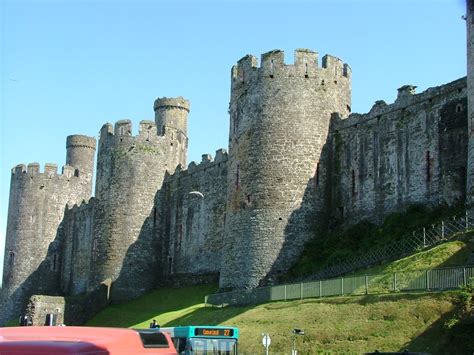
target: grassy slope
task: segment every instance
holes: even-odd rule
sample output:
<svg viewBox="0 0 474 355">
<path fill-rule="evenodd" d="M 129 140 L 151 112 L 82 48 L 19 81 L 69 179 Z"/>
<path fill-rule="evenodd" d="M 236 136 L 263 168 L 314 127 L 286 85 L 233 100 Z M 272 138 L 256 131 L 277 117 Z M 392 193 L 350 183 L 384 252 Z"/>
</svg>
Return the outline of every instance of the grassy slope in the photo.
<svg viewBox="0 0 474 355">
<path fill-rule="evenodd" d="M 179 289 L 160 289 L 127 304 L 110 306 L 90 321 L 88 325 L 131 327 L 147 327 L 152 319 L 156 319 L 161 326 L 186 325 L 230 325 L 239 327 L 241 332 L 240 351 L 247 353 L 262 353 L 261 332 L 269 333 L 272 338 L 271 352 L 291 352 L 291 330 L 295 328 L 305 329 L 305 336 L 298 338 L 297 347 L 303 353 L 333 352 L 358 353 L 377 350 L 382 351 L 396 351 L 408 348 L 413 351 L 426 351 L 434 354 L 461 353 L 474 353 L 474 325 L 471 317 L 462 323 L 457 321 L 466 301 L 466 293 L 461 291 L 432 294 L 396 294 L 377 296 L 340 297 L 286 302 L 277 302 L 256 306 L 216 308 L 206 307 L 202 304 L 205 295 L 216 291 L 217 284 Z M 363 271 L 363 273 L 398 272 L 420 269 L 458 265 L 466 261 L 473 245 L 467 242 L 473 235 L 468 235 L 456 240 L 391 263 Z"/>
</svg>

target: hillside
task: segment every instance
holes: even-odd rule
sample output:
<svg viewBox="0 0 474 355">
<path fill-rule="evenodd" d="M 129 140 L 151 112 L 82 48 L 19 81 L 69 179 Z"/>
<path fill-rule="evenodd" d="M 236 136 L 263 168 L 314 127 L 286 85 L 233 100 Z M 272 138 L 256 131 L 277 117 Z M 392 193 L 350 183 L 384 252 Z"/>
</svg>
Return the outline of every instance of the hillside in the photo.
<svg viewBox="0 0 474 355">
<path fill-rule="evenodd" d="M 407 349 L 414 351 L 424 351 L 436 354 L 456 353 L 461 354 L 474 351 L 474 318 L 472 314 L 471 291 L 463 290 L 438 293 L 389 294 L 374 296 L 340 297 L 269 303 L 255 306 L 217 308 L 203 306 L 204 295 L 217 291 L 217 284 L 178 289 L 160 289 L 129 303 L 110 306 L 90 321 L 88 325 L 146 328 L 153 318 L 162 326 L 188 325 L 230 325 L 239 327 L 241 332 L 240 351 L 244 353 L 257 353 L 263 351 L 260 334 L 269 333 L 272 339 L 271 352 L 290 352 L 292 343 L 291 332 L 293 328 L 305 329 L 305 336 L 297 338 L 297 348 L 304 354 L 323 352 L 359 353 L 369 351 L 395 351 Z M 364 272 L 390 272 L 429 268 L 462 263 L 470 251 L 469 234 L 458 239 L 408 257 Z"/>
</svg>

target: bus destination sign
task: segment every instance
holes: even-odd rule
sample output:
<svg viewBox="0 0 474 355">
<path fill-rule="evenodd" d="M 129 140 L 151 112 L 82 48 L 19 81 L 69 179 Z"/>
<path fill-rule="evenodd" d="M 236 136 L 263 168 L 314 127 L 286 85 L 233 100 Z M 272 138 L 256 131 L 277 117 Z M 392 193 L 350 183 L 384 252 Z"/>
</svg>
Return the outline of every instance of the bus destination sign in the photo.
<svg viewBox="0 0 474 355">
<path fill-rule="evenodd" d="M 195 336 L 220 336 L 229 337 L 233 336 L 234 331 L 233 329 L 219 328 L 195 328 Z"/>
</svg>

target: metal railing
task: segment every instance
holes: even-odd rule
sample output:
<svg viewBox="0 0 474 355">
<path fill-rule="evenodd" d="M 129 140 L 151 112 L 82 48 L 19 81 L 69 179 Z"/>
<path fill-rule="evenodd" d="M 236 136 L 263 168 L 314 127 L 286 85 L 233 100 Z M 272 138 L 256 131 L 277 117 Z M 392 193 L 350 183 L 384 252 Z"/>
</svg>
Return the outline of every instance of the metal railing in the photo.
<svg viewBox="0 0 474 355">
<path fill-rule="evenodd" d="M 222 293 L 206 296 L 206 304 L 237 304 L 260 303 L 278 300 L 313 297 L 319 297 L 350 294 L 364 294 L 384 292 L 441 289 L 454 288 L 467 284 L 469 279 L 474 277 L 472 267 L 441 269 L 405 272 L 401 273 L 359 276 L 334 278 L 334 277 L 350 273 L 356 270 L 405 257 L 422 250 L 454 239 L 459 233 L 468 231 L 474 228 L 474 215 L 467 210 L 463 215 L 456 216 L 416 231 L 401 240 L 362 255 L 358 255 L 343 262 L 333 265 L 310 276 L 307 280 L 318 280 L 306 282 Z"/>
<path fill-rule="evenodd" d="M 205 305 L 236 305 L 266 303 L 273 301 L 290 300 L 333 296 L 354 295 L 375 294 L 405 291 L 428 291 L 453 289 L 474 284 L 474 265 L 470 266 L 412 271 L 383 274 L 343 277 L 338 278 L 259 288 L 248 290 L 240 290 L 209 295 L 205 297 Z"/>
<path fill-rule="evenodd" d="M 470 212 L 466 211 L 465 213 L 459 216 L 455 216 L 436 224 L 421 229 L 413 232 L 411 236 L 406 236 L 401 240 L 390 244 L 365 254 L 352 257 L 345 261 L 330 266 L 308 277 L 309 280 L 316 280 L 330 278 L 342 275 L 364 268 L 411 255 L 413 253 L 428 248 L 455 238 L 458 233 L 465 232 L 474 228 L 474 215 Z"/>
</svg>

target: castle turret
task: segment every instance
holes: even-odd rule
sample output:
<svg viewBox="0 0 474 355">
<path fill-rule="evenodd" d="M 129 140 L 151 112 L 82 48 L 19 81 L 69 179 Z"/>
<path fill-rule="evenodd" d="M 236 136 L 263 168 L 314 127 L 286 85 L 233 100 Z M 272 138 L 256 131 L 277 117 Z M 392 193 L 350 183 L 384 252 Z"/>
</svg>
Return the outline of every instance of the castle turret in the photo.
<svg viewBox="0 0 474 355">
<path fill-rule="evenodd" d="M 187 148 L 188 144 L 187 127 L 187 123 L 190 106 L 189 101 L 181 97 L 176 98 L 159 98 L 154 102 L 155 120 L 158 132 L 158 134 L 170 136 L 173 142 L 174 148 L 171 150 L 174 152 L 175 166 L 179 165 L 186 166 L 187 160 Z"/>
<path fill-rule="evenodd" d="M 3 296 L 6 303 L 0 315 L 0 324 L 17 317 L 24 307 L 29 297 L 33 294 L 55 294 L 59 287 L 61 253 L 60 226 L 67 204 L 74 204 L 90 197 L 91 189 L 91 170 L 84 174 L 80 167 L 63 166 L 62 174 L 58 174 L 56 164 L 46 164 L 42 173 L 38 163 L 32 163 L 27 166 L 19 165 L 12 169 L 5 252 L 3 278 Z M 87 162 L 88 166 L 93 165 L 95 142 L 94 138 L 81 136 L 88 141 L 88 148 L 91 152 L 87 157 L 92 160 Z"/>
<path fill-rule="evenodd" d="M 232 68 L 230 114 L 228 197 L 223 268 L 220 279 L 220 288 L 252 288 L 287 270 L 296 261 L 302 250 L 304 243 L 315 233 L 311 231 L 315 208 L 310 183 L 315 174 L 322 150 L 326 142 L 331 114 L 338 112 L 343 118 L 350 112 L 351 96 L 351 72 L 349 66 L 337 58 L 330 56 L 323 57 L 321 68 L 317 64 L 318 53 L 307 50 L 296 50 L 294 65 L 285 65 L 283 51 L 272 51 L 261 56 L 261 67 L 257 67 L 257 59 L 252 56 L 245 56 Z"/>
<path fill-rule="evenodd" d="M 94 167 L 94 159 L 96 147 L 96 142 L 95 138 L 82 135 L 71 135 L 67 137 L 66 146 L 67 149 L 66 164 L 73 167 L 78 170 L 78 173 L 83 175 L 86 178 L 90 179 L 92 189 L 92 178 Z"/>
<path fill-rule="evenodd" d="M 159 99 L 154 103 L 159 123 L 159 130 L 153 121 L 141 121 L 138 136 L 132 136 L 132 123 L 128 120 L 118 121 L 113 128 L 111 124 L 104 125 L 100 132 L 96 189 L 96 200 L 94 212 L 93 269 L 93 280 L 90 284 L 91 289 L 103 281 L 110 278 L 113 282 L 111 296 L 112 300 L 117 301 L 134 298 L 155 287 L 157 262 L 156 239 L 152 233 L 157 213 L 154 207 L 155 195 L 160 189 L 167 170 L 174 171 L 177 165 L 185 161 L 187 142 L 186 123 L 189 106 L 188 100 L 181 99 Z M 164 130 L 164 135 L 159 133 Z"/>
</svg>

